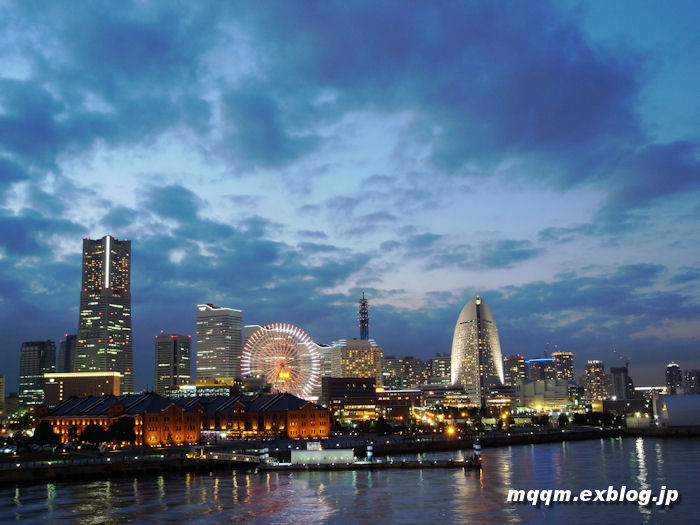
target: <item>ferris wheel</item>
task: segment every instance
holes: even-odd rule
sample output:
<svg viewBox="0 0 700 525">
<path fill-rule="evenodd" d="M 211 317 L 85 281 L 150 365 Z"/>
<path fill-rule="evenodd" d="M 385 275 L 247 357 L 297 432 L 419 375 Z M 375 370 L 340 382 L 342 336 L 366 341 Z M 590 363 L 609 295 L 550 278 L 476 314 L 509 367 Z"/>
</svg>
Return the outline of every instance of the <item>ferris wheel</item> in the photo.
<svg viewBox="0 0 700 525">
<path fill-rule="evenodd" d="M 285 323 L 273 323 L 258 329 L 248 338 L 242 351 L 241 364 L 241 372 L 244 377 L 260 377 L 272 385 L 273 391 L 286 392 L 307 399 L 318 384 L 320 372 L 320 356 L 318 347 L 304 331 L 293 325 Z"/>
</svg>

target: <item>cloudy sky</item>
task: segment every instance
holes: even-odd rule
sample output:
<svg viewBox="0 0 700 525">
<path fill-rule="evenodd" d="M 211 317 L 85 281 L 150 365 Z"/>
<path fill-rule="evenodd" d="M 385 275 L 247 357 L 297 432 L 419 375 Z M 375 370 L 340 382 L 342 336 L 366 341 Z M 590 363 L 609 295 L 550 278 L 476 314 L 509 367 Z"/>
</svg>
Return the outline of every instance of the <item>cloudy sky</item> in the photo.
<svg viewBox="0 0 700 525">
<path fill-rule="evenodd" d="M 574 351 L 577 369 L 595 357 L 612 366 L 629 357 L 637 384 L 662 383 L 665 364 L 673 358 L 683 368 L 700 367 L 700 103 L 699 3 L 693 1 L 547 2 L 300 1 L 214 2 L 38 2 L 24 1 L 0 3 L 0 352 L 9 390 L 16 389 L 21 341 L 59 338 L 77 330 L 81 239 L 109 234 L 131 240 L 134 347 L 137 388 L 153 384 L 153 336 L 160 331 L 194 334 L 195 304 L 203 302 L 243 309 L 244 324 L 295 323 L 319 342 L 358 336 L 356 306 L 363 289 L 372 303 L 370 333 L 391 355 L 427 358 L 451 348 L 452 331 L 461 307 L 476 293 L 486 297 L 499 327 L 504 352 L 540 357 L 547 344 Z"/>
</svg>

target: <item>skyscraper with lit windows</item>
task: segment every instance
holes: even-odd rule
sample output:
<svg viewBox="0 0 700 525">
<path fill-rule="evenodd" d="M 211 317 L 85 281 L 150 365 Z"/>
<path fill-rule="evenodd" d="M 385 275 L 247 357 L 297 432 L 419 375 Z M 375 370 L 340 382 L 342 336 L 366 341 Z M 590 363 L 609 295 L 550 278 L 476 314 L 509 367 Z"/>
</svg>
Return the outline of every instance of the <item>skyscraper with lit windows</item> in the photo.
<svg viewBox="0 0 700 525">
<path fill-rule="evenodd" d="M 590 401 L 599 401 L 607 398 L 607 390 L 605 370 L 603 362 L 599 360 L 589 360 L 586 365 L 585 370 L 585 397 Z"/>
<path fill-rule="evenodd" d="M 83 240 L 82 268 L 82 285 L 80 297 L 80 310 L 75 359 L 75 372 L 119 372 L 122 376 L 120 389 L 122 393 L 132 393 L 134 389 L 130 283 L 131 255 L 131 241 L 117 239 L 108 235 L 100 239 L 93 240 L 88 238 Z"/>
<path fill-rule="evenodd" d="M 154 382 L 155 392 L 162 395 L 168 395 L 177 390 L 179 386 L 190 383 L 191 379 L 191 337 L 187 335 L 169 334 L 162 334 L 155 337 L 155 373 Z"/>
<path fill-rule="evenodd" d="M 486 407 L 487 392 L 491 386 L 502 386 L 504 382 L 504 371 L 499 336 L 492 312 L 485 300 L 478 296 L 466 304 L 460 313 L 454 331 L 451 360 L 452 368 L 452 383 L 463 388 L 475 405 Z"/>
<path fill-rule="evenodd" d="M 241 378 L 241 371 L 242 336 L 243 332 L 241 310 L 223 307 L 218 307 L 212 304 L 198 304 L 197 308 L 196 327 L 196 370 L 197 378 Z"/>
</svg>

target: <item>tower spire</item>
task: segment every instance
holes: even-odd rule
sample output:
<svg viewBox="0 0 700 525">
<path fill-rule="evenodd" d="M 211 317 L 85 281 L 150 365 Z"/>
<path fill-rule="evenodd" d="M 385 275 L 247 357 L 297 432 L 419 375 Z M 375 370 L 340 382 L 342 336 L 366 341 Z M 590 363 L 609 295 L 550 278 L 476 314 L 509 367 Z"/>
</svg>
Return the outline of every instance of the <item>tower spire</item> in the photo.
<svg viewBox="0 0 700 525">
<path fill-rule="evenodd" d="M 362 297 L 359 301 L 359 309 L 358 316 L 360 332 L 360 340 L 369 340 L 369 303 L 365 296 L 364 290 L 362 293 Z"/>
</svg>

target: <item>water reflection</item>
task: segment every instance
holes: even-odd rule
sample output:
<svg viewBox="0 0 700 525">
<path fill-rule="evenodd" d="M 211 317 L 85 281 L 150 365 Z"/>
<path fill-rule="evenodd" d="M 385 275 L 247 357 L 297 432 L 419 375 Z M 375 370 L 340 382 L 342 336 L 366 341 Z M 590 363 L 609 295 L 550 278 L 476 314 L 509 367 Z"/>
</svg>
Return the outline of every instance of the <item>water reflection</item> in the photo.
<svg viewBox="0 0 700 525">
<path fill-rule="evenodd" d="M 622 521 L 653 523 L 682 519 L 699 513 L 699 505 L 692 497 L 696 490 L 692 481 L 700 464 L 700 448 L 694 440 L 639 440 L 626 439 L 484 449 L 482 470 L 435 469 L 411 470 L 276 472 L 257 474 L 237 472 L 206 474 L 187 473 L 106 481 L 60 483 L 0 489 L 0 521 L 18 518 L 33 521 L 85 523 L 154 522 L 171 521 L 270 523 L 412 523 L 527 523 L 545 520 L 555 523 L 618 523 Z M 596 505 L 555 505 L 550 507 L 508 504 L 505 499 L 509 489 L 602 489 L 612 485 L 658 492 L 662 484 L 686 496 L 682 504 L 668 510 L 655 506 L 640 509 L 636 504 Z M 470 455 L 468 451 L 421 456 L 426 460 Z"/>
</svg>

